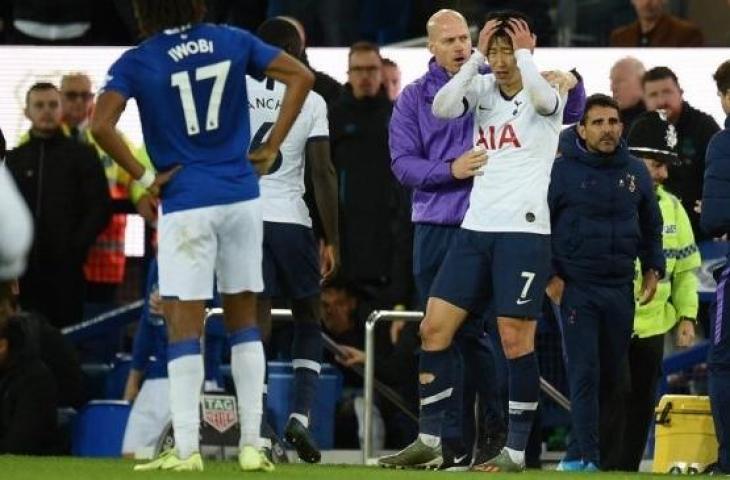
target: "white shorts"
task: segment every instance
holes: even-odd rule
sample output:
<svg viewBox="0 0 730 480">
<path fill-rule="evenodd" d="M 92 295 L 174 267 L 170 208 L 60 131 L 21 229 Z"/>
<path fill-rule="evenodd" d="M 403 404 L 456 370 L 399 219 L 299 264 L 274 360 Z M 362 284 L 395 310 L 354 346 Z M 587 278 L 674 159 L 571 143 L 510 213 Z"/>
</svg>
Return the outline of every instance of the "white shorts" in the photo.
<svg viewBox="0 0 730 480">
<path fill-rule="evenodd" d="M 263 224 L 260 200 L 256 199 L 231 204 L 186 210 L 161 215 L 158 222 L 159 234 L 158 259 L 160 296 L 187 300 L 205 300 L 212 299 L 215 274 L 219 293 L 230 294 L 245 292 L 261 292 L 263 288 L 262 265 Z"/>
<path fill-rule="evenodd" d="M 148 449 L 155 446 L 163 430 L 171 418 L 169 398 L 170 398 L 169 378 L 154 378 L 156 379 L 145 380 L 132 406 L 125 431 L 122 448 L 122 454 L 134 454 L 143 449 Z"/>
</svg>

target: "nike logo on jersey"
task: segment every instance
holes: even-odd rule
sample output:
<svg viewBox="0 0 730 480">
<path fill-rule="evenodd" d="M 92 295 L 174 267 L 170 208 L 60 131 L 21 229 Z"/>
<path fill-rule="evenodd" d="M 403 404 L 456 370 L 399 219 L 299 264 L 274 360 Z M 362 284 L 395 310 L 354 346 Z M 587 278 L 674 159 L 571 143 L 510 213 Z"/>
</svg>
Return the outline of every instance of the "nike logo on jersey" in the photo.
<svg viewBox="0 0 730 480">
<path fill-rule="evenodd" d="M 516 302 L 517 305 L 523 305 L 528 303 L 532 301 L 532 299 L 517 299 Z"/>
<path fill-rule="evenodd" d="M 482 111 L 486 111 L 490 109 L 486 107 L 479 106 L 478 109 Z"/>
</svg>

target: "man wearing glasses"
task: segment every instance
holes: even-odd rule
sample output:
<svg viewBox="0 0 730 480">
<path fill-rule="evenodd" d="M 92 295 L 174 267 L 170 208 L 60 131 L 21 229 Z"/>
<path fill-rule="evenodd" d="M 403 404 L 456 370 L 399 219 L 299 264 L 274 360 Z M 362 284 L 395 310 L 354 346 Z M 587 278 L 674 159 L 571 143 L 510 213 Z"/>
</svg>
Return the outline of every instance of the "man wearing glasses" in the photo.
<svg viewBox="0 0 730 480">
<path fill-rule="evenodd" d="M 339 182 L 341 272 L 343 276 L 372 294 L 375 308 L 389 308 L 410 303 L 411 293 L 410 252 L 410 206 L 404 190 L 400 187 L 390 169 L 390 154 L 388 146 L 388 126 L 392 110 L 392 104 L 382 86 L 382 59 L 377 45 L 367 42 L 357 42 L 351 46 L 348 58 L 348 81 L 342 94 L 332 106 L 329 113 L 329 124 L 331 151 Z"/>
<path fill-rule="evenodd" d="M 94 107 L 94 96 L 91 79 L 85 73 L 77 72 L 64 75 L 61 80 L 62 131 L 67 136 L 94 147 L 102 163 L 108 184 L 111 198 L 117 202 L 128 199 L 132 201 L 140 215 L 150 222 L 154 220 L 156 207 L 144 188 L 133 182 L 130 176 L 114 162 L 96 143 L 90 133 L 88 126 L 89 118 Z M 117 289 L 122 283 L 124 278 L 126 259 L 124 250 L 126 222 L 126 213 L 120 212 L 113 215 L 111 220 L 89 251 L 84 267 L 84 274 L 86 281 L 86 303 L 85 316 L 92 316 L 113 308 Z"/>
</svg>

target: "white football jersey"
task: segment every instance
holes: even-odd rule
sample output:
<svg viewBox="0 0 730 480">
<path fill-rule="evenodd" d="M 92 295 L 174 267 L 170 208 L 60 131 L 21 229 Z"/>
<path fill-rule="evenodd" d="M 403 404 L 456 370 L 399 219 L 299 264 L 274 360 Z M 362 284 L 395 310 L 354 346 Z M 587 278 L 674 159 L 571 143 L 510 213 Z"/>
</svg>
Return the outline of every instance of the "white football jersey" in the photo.
<svg viewBox="0 0 730 480">
<path fill-rule="evenodd" d="M 556 111 L 551 115 L 545 116 L 537 112 L 525 88 L 509 100 L 500 92 L 493 75 L 479 75 L 472 83 L 472 87 L 477 87 L 475 119 L 474 145 L 485 147 L 488 157 L 487 164 L 481 168 L 483 175 L 474 177 L 469 206 L 462 224 L 465 229 L 489 232 L 522 232 L 542 234 L 550 234 L 550 217 L 547 196 L 552 165 L 556 154 L 565 100 L 556 90 Z"/>
<path fill-rule="evenodd" d="M 319 94 L 310 91 L 297 118 L 280 148 L 280 154 L 269 173 L 260 178 L 261 202 L 264 221 L 283 223 L 294 223 L 311 227 L 312 224 L 308 209 L 303 199 L 305 191 L 304 178 L 304 159 L 306 142 L 314 138 L 327 138 L 329 134 L 326 103 Z M 285 92 L 285 85 L 270 79 L 259 81 L 247 76 L 247 89 L 249 106 L 251 133 L 251 151 L 268 138 L 271 129 L 278 116 L 281 102 Z"/>
</svg>

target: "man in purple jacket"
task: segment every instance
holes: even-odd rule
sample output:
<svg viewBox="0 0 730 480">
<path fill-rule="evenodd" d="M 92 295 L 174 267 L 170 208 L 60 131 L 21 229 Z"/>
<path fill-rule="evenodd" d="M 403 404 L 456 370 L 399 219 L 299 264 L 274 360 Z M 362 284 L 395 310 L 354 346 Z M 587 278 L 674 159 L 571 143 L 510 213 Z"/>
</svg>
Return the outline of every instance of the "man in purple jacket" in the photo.
<svg viewBox="0 0 730 480">
<path fill-rule="evenodd" d="M 461 14 L 453 10 L 439 10 L 427 22 L 430 52 L 435 56 L 430 60 L 428 72 L 405 88 L 397 100 L 390 123 L 390 146 L 393 172 L 403 185 L 412 189 L 412 220 L 415 224 L 413 269 L 416 286 L 423 308 L 432 283 L 451 242 L 452 235 L 458 230 L 466 211 L 473 177 L 486 161 L 485 152 L 474 151 L 473 133 L 474 121 L 472 114 L 453 120 L 438 120 L 431 112 L 431 105 L 436 94 L 470 57 L 472 45 L 467 23 Z M 473 433 L 463 433 L 460 420 L 463 404 L 473 405 L 473 399 L 462 395 L 464 375 L 470 380 L 466 385 L 477 385 L 480 394 L 494 397 L 496 384 L 493 352 L 484 333 L 485 321 L 464 323 L 456 338 L 460 358 L 453 359 L 455 367 L 467 365 L 469 370 L 453 377 L 461 379 L 450 393 L 451 410 L 458 413 L 445 419 L 421 414 L 418 439 L 399 453 L 379 459 L 379 464 L 387 466 L 439 466 L 443 469 L 467 469 L 471 462 L 471 445 L 453 440 L 473 437 Z M 582 116 L 585 99 L 585 91 L 577 73 L 567 74 L 549 72 L 543 75 L 551 82 L 567 82 L 574 87 L 570 90 L 564 114 L 564 123 L 575 123 Z M 442 435 L 446 445 L 442 456 L 441 439 Z M 497 410 L 501 411 L 502 405 L 497 401 Z M 498 452 L 502 445 L 495 445 Z"/>
</svg>

